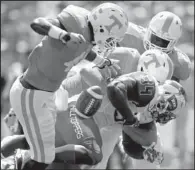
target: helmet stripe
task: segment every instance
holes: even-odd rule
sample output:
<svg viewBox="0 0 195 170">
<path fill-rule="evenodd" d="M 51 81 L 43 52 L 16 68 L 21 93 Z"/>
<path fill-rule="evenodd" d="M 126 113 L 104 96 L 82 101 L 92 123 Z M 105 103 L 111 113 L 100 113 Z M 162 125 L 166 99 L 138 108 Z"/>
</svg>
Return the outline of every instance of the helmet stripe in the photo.
<svg viewBox="0 0 195 170">
<path fill-rule="evenodd" d="M 174 19 L 172 15 L 169 15 L 166 19 L 164 25 L 162 27 L 162 31 L 164 32 L 168 32 L 170 26 L 173 20 Z"/>
<path fill-rule="evenodd" d="M 171 64 L 171 59 L 168 59 L 169 68 L 170 68 L 167 78 L 167 79 L 171 79 L 173 75 L 174 69 L 174 67 L 172 63 Z"/>
</svg>

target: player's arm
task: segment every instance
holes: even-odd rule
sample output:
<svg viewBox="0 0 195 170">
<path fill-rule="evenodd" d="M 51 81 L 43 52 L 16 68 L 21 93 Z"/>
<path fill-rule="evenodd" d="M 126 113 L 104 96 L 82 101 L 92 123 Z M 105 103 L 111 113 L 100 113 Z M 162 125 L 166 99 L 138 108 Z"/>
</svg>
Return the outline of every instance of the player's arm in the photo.
<svg viewBox="0 0 195 170">
<path fill-rule="evenodd" d="M 30 25 L 33 30 L 37 33 L 45 36 L 49 36 L 55 39 L 59 39 L 65 42 L 69 41 L 70 39 L 70 33 L 67 32 L 65 27 L 62 25 L 58 19 L 49 19 L 41 17 L 37 18 L 30 24 Z"/>
<path fill-rule="evenodd" d="M 64 146 L 56 148 L 56 161 L 65 161 L 66 163 L 75 164 L 79 164 L 94 165 L 98 163 L 102 160 L 102 152 L 94 152 L 96 151 L 92 149 L 88 149 L 87 147 L 80 145 L 69 144 Z M 93 143 L 92 145 L 94 145 Z"/>
<path fill-rule="evenodd" d="M 191 73 L 192 69 L 192 65 L 190 60 L 188 56 L 184 53 L 179 50 L 177 50 L 178 64 L 178 65 L 175 69 L 173 75 L 172 80 L 176 80 L 174 81 L 180 82 L 180 80 L 183 80 L 184 81 L 188 79 Z"/>
<path fill-rule="evenodd" d="M 7 157 L 14 154 L 15 150 L 20 148 L 21 149 L 29 149 L 29 146 L 24 135 L 15 135 L 11 136 L 8 136 L 4 138 L 1 142 L 1 158 L 6 157 Z"/>
<path fill-rule="evenodd" d="M 132 96 L 135 92 L 136 81 L 126 75 L 123 75 L 109 83 L 107 87 L 107 95 L 109 99 L 113 106 L 114 107 L 117 109 L 126 121 L 127 124 L 132 125 L 136 123 L 137 121 L 132 112 L 129 104 L 129 100 L 131 100 Z"/>
</svg>

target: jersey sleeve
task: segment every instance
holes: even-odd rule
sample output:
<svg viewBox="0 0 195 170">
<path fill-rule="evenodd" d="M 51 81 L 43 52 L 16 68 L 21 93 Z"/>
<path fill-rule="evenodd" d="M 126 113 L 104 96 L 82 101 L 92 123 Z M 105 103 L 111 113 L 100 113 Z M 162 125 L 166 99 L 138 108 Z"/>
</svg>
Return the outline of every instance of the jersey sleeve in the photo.
<svg viewBox="0 0 195 170">
<path fill-rule="evenodd" d="M 179 50 L 177 50 L 177 56 L 178 64 L 176 66 L 174 70 L 173 76 L 179 79 L 180 80 L 187 80 L 189 77 L 192 69 L 192 65 L 190 60 L 188 56 L 184 53 Z"/>
<path fill-rule="evenodd" d="M 68 7 L 64 8 L 60 14 L 58 14 L 57 18 L 67 31 L 71 32 L 72 30 L 72 28 L 76 28 L 78 27 L 76 23 L 75 21 L 74 23 L 74 19 L 70 12 L 69 7 L 70 9 L 69 5 Z"/>
<path fill-rule="evenodd" d="M 71 97 L 77 94 L 81 93 L 82 89 L 83 91 L 83 87 L 82 83 L 83 85 L 82 79 L 80 73 L 72 69 L 68 72 L 66 79 L 64 79 L 61 85 L 63 88 L 64 89 L 68 91 L 69 97 Z"/>
<path fill-rule="evenodd" d="M 69 5 L 65 8 L 64 8 L 60 14 L 58 14 L 57 18 L 58 18 L 60 22 L 64 27 L 67 31 L 71 32 L 73 28 L 75 31 L 73 32 L 80 33 L 81 33 L 78 25 L 77 18 L 78 17 L 82 15 L 84 15 L 88 14 L 89 11 L 83 8 L 72 5 Z"/>
<path fill-rule="evenodd" d="M 125 34 L 124 38 L 119 44 L 119 46 L 127 47 L 131 48 L 135 48 L 138 49 L 139 52 L 143 52 L 144 48 L 143 50 L 143 39 L 145 32 L 145 28 L 144 28 L 133 23 L 129 22 L 128 28 L 126 33 Z"/>
<path fill-rule="evenodd" d="M 117 47 L 108 57 L 112 59 L 116 59 L 120 61 L 119 64 L 119 65 L 122 70 L 123 74 L 127 74 L 133 72 L 137 70 L 137 66 L 139 59 L 140 55 L 137 49 L 130 48 L 124 47 Z"/>
</svg>

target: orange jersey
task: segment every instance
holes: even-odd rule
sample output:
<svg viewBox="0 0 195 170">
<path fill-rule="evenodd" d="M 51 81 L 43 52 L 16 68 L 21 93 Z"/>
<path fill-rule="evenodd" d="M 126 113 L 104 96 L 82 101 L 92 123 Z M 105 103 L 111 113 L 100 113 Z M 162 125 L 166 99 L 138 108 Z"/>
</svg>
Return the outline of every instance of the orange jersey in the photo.
<svg viewBox="0 0 195 170">
<path fill-rule="evenodd" d="M 102 144 L 102 141 L 99 129 L 93 118 L 85 119 L 84 119 L 80 117 L 74 112 L 69 111 L 69 108 L 68 111 L 59 111 L 57 115 L 56 124 L 56 137 L 55 143 L 57 148 L 58 147 L 63 146 L 67 144 L 73 144 L 85 146 L 86 148 L 91 149 L 90 147 L 90 143 L 87 142 L 90 140 L 95 140 L 99 147 L 101 148 Z"/>
<path fill-rule="evenodd" d="M 60 40 L 57 40 L 46 36 L 42 39 L 41 43 L 36 46 L 32 52 L 29 57 L 29 66 L 27 70 L 24 74 L 25 80 L 33 86 L 41 90 L 50 91 L 52 92 L 57 90 L 63 80 L 66 76 L 67 72 L 72 68 L 72 66 L 76 64 L 87 55 L 87 52 L 92 48 L 91 39 L 91 35 L 89 27 L 88 28 L 87 17 L 89 11 L 83 8 L 71 5 L 63 10 L 58 16 L 59 21 L 65 28 L 68 32 L 72 32 L 82 34 L 86 40 L 86 43 L 81 44 L 77 45 L 72 43 L 72 44 L 68 46 L 63 44 Z"/>
<path fill-rule="evenodd" d="M 180 49 L 174 48 L 174 50 L 169 54 L 168 54 L 173 63 L 174 67 L 173 76 L 179 79 L 180 80 L 187 80 L 191 72 L 191 63 L 189 57 L 184 53 L 179 50 Z M 142 27 L 132 23 L 129 23 L 128 29 L 123 40 L 121 41 L 119 45 L 122 46 L 132 48 L 136 48 L 139 52 L 141 54 L 145 51 L 144 44 L 143 45 L 144 34 L 146 33 L 146 29 Z"/>
</svg>

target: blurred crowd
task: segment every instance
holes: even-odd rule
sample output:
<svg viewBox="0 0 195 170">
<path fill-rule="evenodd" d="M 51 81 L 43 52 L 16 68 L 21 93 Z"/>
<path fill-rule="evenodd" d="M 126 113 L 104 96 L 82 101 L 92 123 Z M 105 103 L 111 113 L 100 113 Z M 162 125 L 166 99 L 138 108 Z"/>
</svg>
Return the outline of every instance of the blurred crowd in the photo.
<svg viewBox="0 0 195 170">
<path fill-rule="evenodd" d="M 85 8 L 89 10 L 100 3 L 106 1 L 1 1 L 1 116 L 5 115 L 9 110 L 9 90 L 12 84 L 16 77 L 20 74 L 27 68 L 28 64 L 27 58 L 31 51 L 38 43 L 42 37 L 31 30 L 30 25 L 31 21 L 37 17 L 43 16 L 41 17 L 55 18 L 58 13 L 65 7 L 70 4 L 77 5 Z M 180 17 L 183 23 L 183 33 L 179 43 L 178 42 L 178 47 L 186 53 L 190 58 L 193 64 L 194 60 L 194 1 L 115 1 L 115 3 L 121 6 L 126 12 L 128 16 L 130 21 L 139 25 L 146 27 L 151 18 L 157 13 L 164 10 L 170 11 L 174 13 Z M 194 73 L 191 74 L 190 80 L 186 84 L 189 96 L 190 105 L 190 109 L 194 111 L 194 96 L 192 92 L 194 91 Z M 2 134 L 1 132 L 1 137 L 6 135 L 5 131 L 4 129 Z"/>
</svg>

